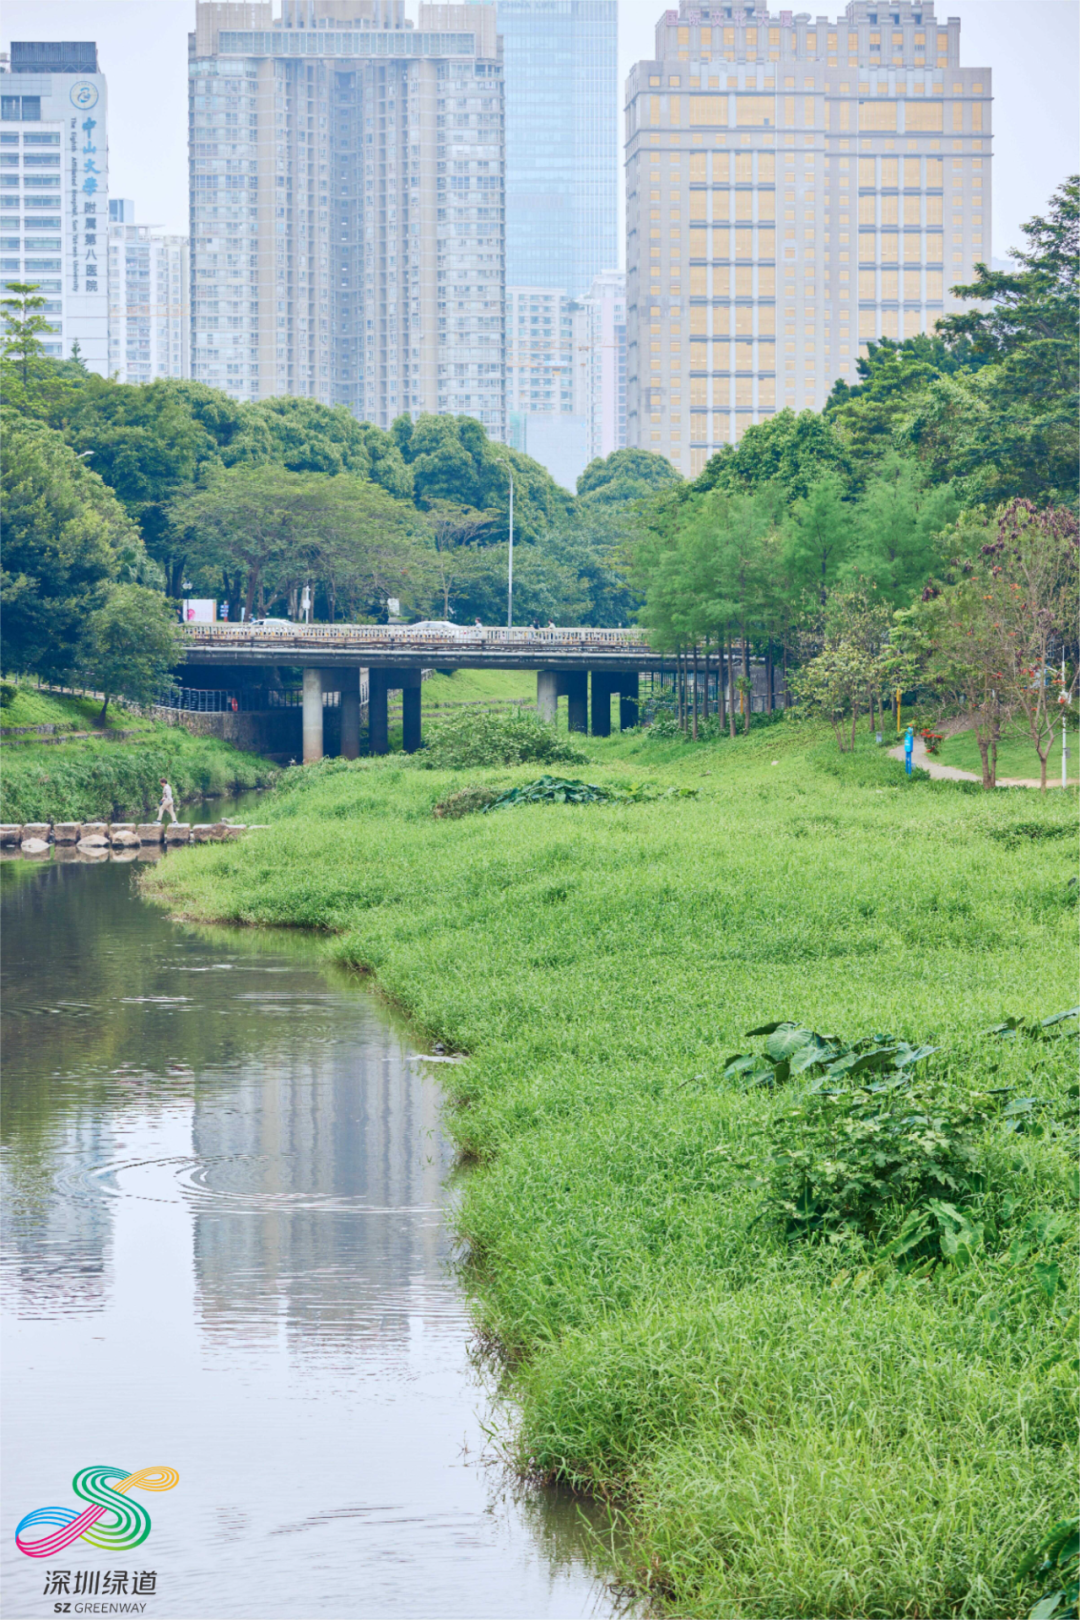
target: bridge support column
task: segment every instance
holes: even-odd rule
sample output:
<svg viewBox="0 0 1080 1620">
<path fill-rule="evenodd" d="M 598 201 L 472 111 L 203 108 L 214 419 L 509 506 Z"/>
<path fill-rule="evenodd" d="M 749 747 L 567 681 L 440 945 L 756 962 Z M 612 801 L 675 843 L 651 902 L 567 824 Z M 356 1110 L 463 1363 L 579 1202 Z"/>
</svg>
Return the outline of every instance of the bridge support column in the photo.
<svg viewBox="0 0 1080 1620">
<path fill-rule="evenodd" d="M 302 679 L 302 733 L 303 743 L 302 752 L 304 764 L 315 762 L 323 758 L 323 726 L 322 673 L 320 669 L 304 668 Z"/>
<path fill-rule="evenodd" d="M 372 755 L 382 755 L 388 753 L 388 728 L 387 671 L 372 669 L 369 672 L 369 750 Z"/>
<path fill-rule="evenodd" d="M 541 720 L 554 725 L 557 721 L 558 685 L 559 678 L 557 671 L 541 670 L 537 672 L 537 711 Z"/>
<path fill-rule="evenodd" d="M 403 705 L 403 748 L 406 753 L 415 753 L 421 747 L 421 696 L 422 686 L 421 669 L 400 671 Z"/>
<path fill-rule="evenodd" d="M 560 675 L 560 685 L 568 699 L 568 730 L 585 733 L 588 729 L 588 671 L 573 671 Z"/>
<path fill-rule="evenodd" d="M 639 722 L 639 676 L 637 672 L 620 675 L 619 693 L 620 697 L 620 730 L 633 729 Z"/>
<path fill-rule="evenodd" d="M 611 698 L 614 685 L 618 678 L 612 676 L 611 672 L 593 670 L 591 675 L 592 719 L 592 735 L 597 736 L 609 736 L 611 731 Z"/>
<path fill-rule="evenodd" d="M 352 760 L 359 756 L 360 709 L 360 668 L 342 670 L 340 678 L 341 732 L 341 757 Z"/>
</svg>

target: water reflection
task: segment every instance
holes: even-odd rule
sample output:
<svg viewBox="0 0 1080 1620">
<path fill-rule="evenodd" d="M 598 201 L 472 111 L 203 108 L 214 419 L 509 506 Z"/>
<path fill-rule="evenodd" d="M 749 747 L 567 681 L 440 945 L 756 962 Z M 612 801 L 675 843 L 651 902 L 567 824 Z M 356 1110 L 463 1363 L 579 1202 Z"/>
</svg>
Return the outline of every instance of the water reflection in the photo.
<svg viewBox="0 0 1080 1620">
<path fill-rule="evenodd" d="M 145 1549 L 159 1578 L 153 1613 L 163 1616 L 571 1616 L 612 1613 L 611 1597 L 587 1567 L 575 1508 L 519 1489 L 482 1463 L 484 1398 L 467 1365 L 467 1322 L 450 1271 L 444 1209 L 450 1153 L 439 1127 L 438 1090 L 373 1001 L 322 963 L 318 946 L 299 938 L 181 929 L 134 897 L 130 868 L 50 863 L 14 880 L 3 867 L 5 1011 L 4 1130 L 7 1411 L 5 1533 L 9 1613 L 47 1613 L 42 1566 L 14 1551 L 13 1523 L 33 1506 L 68 1500 L 73 1472 L 91 1462 L 175 1466 L 181 1487 L 149 1504 L 154 1529 Z M 63 1557 L 65 1568 L 106 1568 L 111 1558 L 80 1542 Z"/>
</svg>

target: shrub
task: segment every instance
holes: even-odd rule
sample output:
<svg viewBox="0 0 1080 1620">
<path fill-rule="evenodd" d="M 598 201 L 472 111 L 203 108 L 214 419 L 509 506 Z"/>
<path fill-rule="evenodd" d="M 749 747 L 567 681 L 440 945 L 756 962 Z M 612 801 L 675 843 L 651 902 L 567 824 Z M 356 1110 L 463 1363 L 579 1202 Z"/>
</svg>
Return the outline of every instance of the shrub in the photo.
<svg viewBox="0 0 1080 1620">
<path fill-rule="evenodd" d="M 473 786 L 455 792 L 434 806 L 433 813 L 436 818 L 458 819 L 468 814 L 484 810 L 494 802 L 498 796 L 495 789 L 479 786 Z"/>
<path fill-rule="evenodd" d="M 811 1092 L 775 1121 L 766 1208 L 782 1220 L 789 1238 L 809 1236 L 877 1235 L 886 1219 L 946 1199 L 948 1211 L 977 1191 L 974 1139 L 988 1117 L 974 1102 L 946 1100 L 930 1083 L 907 1085 L 901 1079 L 888 1090 L 857 1089 L 846 1093 Z"/>
<path fill-rule="evenodd" d="M 455 769 L 506 766 L 524 763 L 587 763 L 587 757 L 568 740 L 561 738 L 554 727 L 527 710 L 508 713 L 462 714 L 441 723 L 418 761 L 422 766 L 432 769 Z"/>
</svg>

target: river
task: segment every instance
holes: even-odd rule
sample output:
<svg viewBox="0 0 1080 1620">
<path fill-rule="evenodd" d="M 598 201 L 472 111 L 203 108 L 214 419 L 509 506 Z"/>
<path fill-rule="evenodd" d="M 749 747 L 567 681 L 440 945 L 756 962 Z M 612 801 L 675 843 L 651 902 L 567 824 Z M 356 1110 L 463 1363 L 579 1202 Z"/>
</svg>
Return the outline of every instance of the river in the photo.
<svg viewBox="0 0 1080 1620">
<path fill-rule="evenodd" d="M 303 936 L 183 927 L 138 898 L 133 864 L 15 860 L 1 866 L 4 960 L 4 1566 L 8 1617 L 96 1611 L 77 1604 L 138 1601 L 152 1617 L 224 1617 L 577 1617 L 615 1614 L 616 1599 L 588 1562 L 578 1505 L 516 1484 L 491 1455 L 488 1387 L 469 1360 L 469 1317 L 454 1274 L 446 1210 L 455 1184 L 436 1076 L 374 997 Z M 77 1505 L 72 1476 L 95 1463 L 130 1472 L 162 1464 L 180 1475 L 171 1491 L 131 1493 L 151 1515 L 150 1536 L 132 1551 L 110 1554 L 81 1539 L 53 1557 L 28 1557 L 15 1548 L 15 1525 L 34 1508 Z"/>
</svg>

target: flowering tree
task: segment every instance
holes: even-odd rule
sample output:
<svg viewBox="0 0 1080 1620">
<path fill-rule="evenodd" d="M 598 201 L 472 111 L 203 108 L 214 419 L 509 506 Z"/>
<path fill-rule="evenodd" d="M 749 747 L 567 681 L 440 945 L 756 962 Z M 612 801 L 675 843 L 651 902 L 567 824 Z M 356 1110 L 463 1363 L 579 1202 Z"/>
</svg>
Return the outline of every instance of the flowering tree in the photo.
<svg viewBox="0 0 1080 1620">
<path fill-rule="evenodd" d="M 992 625 L 1000 650 L 1003 689 L 1012 710 L 1022 718 L 1040 762 L 1040 788 L 1046 790 L 1048 754 L 1053 740 L 1059 698 L 1070 701 L 1075 677 L 1066 689 L 1054 665 L 1070 626 L 1076 623 L 1079 527 L 1074 512 L 1061 507 L 1038 510 L 1029 500 L 1013 500 L 999 514 L 996 541 L 982 549 L 982 558 L 994 588 L 988 595 L 993 606 Z"/>
</svg>

